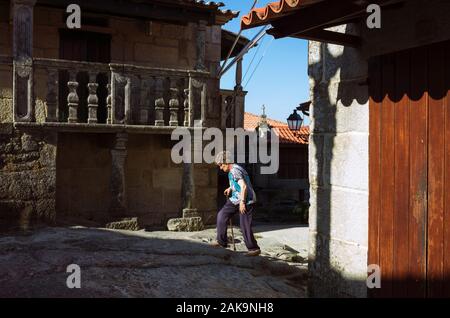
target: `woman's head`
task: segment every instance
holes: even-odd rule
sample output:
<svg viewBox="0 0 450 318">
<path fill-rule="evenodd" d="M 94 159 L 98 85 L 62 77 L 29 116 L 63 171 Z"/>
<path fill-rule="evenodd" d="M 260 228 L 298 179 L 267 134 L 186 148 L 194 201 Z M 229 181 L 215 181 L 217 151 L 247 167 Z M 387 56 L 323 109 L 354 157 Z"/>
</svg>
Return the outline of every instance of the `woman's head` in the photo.
<svg viewBox="0 0 450 318">
<path fill-rule="evenodd" d="M 230 171 L 233 164 L 233 161 L 231 153 L 228 151 L 222 151 L 216 155 L 215 162 L 220 169 L 225 172 L 229 172 Z"/>
</svg>

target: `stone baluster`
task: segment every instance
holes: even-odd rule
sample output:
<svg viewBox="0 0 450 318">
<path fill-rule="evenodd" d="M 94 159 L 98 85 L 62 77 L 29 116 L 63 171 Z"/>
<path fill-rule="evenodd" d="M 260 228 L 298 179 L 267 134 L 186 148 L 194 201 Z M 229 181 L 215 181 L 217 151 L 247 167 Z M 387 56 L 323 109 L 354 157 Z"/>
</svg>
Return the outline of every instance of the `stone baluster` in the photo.
<svg viewBox="0 0 450 318">
<path fill-rule="evenodd" d="M 124 100 L 125 114 L 124 123 L 127 124 L 131 124 L 132 122 L 132 110 L 131 106 L 132 96 L 132 83 L 131 78 L 127 76 L 126 79 L 126 83 L 124 89 Z"/>
<path fill-rule="evenodd" d="M 107 124 L 112 124 L 112 96 L 111 83 L 110 81 L 107 85 L 108 94 L 106 104 L 107 102 Z"/>
<path fill-rule="evenodd" d="M 179 104 L 180 106 L 178 94 L 179 92 L 178 88 L 176 86 L 176 80 L 172 80 L 171 83 L 170 93 L 171 97 L 169 102 L 170 118 L 169 125 L 172 126 L 178 126 L 178 118 Z"/>
<path fill-rule="evenodd" d="M 189 100 L 189 89 L 184 89 L 184 126 L 187 127 L 190 125 L 190 117 Z"/>
<path fill-rule="evenodd" d="M 163 95 L 163 79 L 161 78 L 157 78 L 156 80 L 155 97 L 156 95 L 155 102 L 155 126 L 164 126 L 164 113 L 165 103 Z"/>
<path fill-rule="evenodd" d="M 47 108 L 45 122 L 54 122 L 58 121 L 57 117 L 58 103 L 58 70 L 54 68 L 47 68 L 47 91 L 46 102 Z"/>
<path fill-rule="evenodd" d="M 97 117 L 98 105 L 98 100 L 97 91 L 98 85 L 96 82 L 96 73 L 89 73 L 89 78 L 90 78 L 89 82 L 87 86 L 89 90 L 89 95 L 87 100 L 88 106 L 88 123 L 90 124 L 99 122 L 98 121 Z"/>
<path fill-rule="evenodd" d="M 68 122 L 71 123 L 77 123 L 78 121 L 78 112 L 79 98 L 77 93 L 77 89 L 79 85 L 77 81 L 76 80 L 76 72 L 72 71 L 70 71 L 70 79 L 68 83 L 67 84 L 69 91 L 68 98 L 67 96 L 68 106 Z"/>
</svg>

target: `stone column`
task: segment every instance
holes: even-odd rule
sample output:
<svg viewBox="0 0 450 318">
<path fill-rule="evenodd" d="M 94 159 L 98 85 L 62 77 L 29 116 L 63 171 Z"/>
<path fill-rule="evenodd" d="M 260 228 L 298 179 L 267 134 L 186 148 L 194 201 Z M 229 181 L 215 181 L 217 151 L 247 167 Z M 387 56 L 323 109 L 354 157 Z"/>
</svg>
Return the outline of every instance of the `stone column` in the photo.
<svg viewBox="0 0 450 318">
<path fill-rule="evenodd" d="M 235 89 L 234 104 L 234 122 L 235 128 L 242 128 L 244 125 L 244 118 L 245 98 L 245 92 L 241 89 Z"/>
<path fill-rule="evenodd" d="M 126 191 L 125 174 L 125 163 L 127 155 L 127 147 L 128 135 L 125 133 L 117 133 L 114 147 L 111 151 L 112 167 L 110 184 L 111 198 L 110 209 L 110 213 L 114 216 L 125 216 L 127 209 Z"/>
<path fill-rule="evenodd" d="M 183 204 L 182 218 L 172 219 L 169 220 L 167 226 L 170 231 L 197 231 L 203 229 L 203 223 L 197 209 L 193 208 L 193 201 L 195 196 L 194 167 L 193 163 L 186 156 L 192 156 L 192 151 L 184 154 L 183 167 L 183 182 L 182 186 Z M 199 108 L 201 113 L 201 127 L 205 122 L 205 117 L 207 97 L 206 92 L 207 87 L 204 79 L 190 77 L 189 82 L 189 88 L 187 93 L 185 90 L 185 96 L 188 100 L 189 116 L 189 121 L 186 120 L 186 105 L 185 108 L 185 127 L 188 123 L 191 128 L 194 126 L 194 116 L 195 110 Z M 197 51 L 197 59 L 195 67 L 196 70 L 206 70 L 206 21 L 200 21 L 197 28 L 197 35 L 196 39 Z M 191 149 L 194 149 L 192 145 Z"/>
<path fill-rule="evenodd" d="M 207 22 L 203 20 L 202 20 L 198 22 L 197 31 L 196 43 L 197 51 L 197 59 L 195 69 L 200 70 L 205 70 L 206 68 L 206 28 Z"/>
<path fill-rule="evenodd" d="M 111 75 L 111 120 L 112 124 L 127 124 L 131 123 L 131 78 L 125 74 L 122 68 L 120 68 L 116 65 L 110 65 Z"/>
<path fill-rule="evenodd" d="M 189 99 L 190 115 L 191 127 L 192 125 L 203 127 L 206 121 L 207 96 L 207 87 L 206 82 L 204 78 L 196 78 L 190 77 L 189 84 Z M 194 118 L 195 113 L 200 111 L 200 120 Z M 195 123 L 195 121 L 196 120 L 199 122 Z"/>
<path fill-rule="evenodd" d="M 193 163 L 183 163 L 183 179 L 182 183 L 183 201 L 183 210 L 182 212 L 183 218 L 194 217 L 198 217 L 199 215 L 197 209 L 193 208 L 193 201 L 195 197 L 195 187 L 193 173 Z"/>
<path fill-rule="evenodd" d="M 235 76 L 236 86 L 234 87 L 242 89 L 242 68 L 243 58 L 242 58 L 237 62 L 236 67 L 236 72 Z"/>
<path fill-rule="evenodd" d="M 236 71 L 236 85 L 234 88 L 234 122 L 235 128 L 243 128 L 244 124 L 245 97 L 246 93 L 244 91 L 242 85 L 242 59 L 238 61 Z"/>
<path fill-rule="evenodd" d="M 203 229 L 204 227 L 202 220 L 198 211 L 193 205 L 195 196 L 194 165 L 192 162 L 194 145 L 192 144 L 190 149 L 185 149 L 183 156 L 183 165 L 182 188 L 182 202 L 183 206 L 182 213 L 182 218 L 170 219 L 167 224 L 168 229 L 171 231 L 198 231 Z M 186 119 L 188 107 L 192 113 L 193 103 L 191 97 L 193 85 L 190 82 L 190 89 L 185 89 L 185 118 L 184 125 L 192 129 L 187 133 L 192 133 L 194 122 L 191 116 L 188 121 Z M 186 98 L 190 102 L 186 104 Z"/>
<path fill-rule="evenodd" d="M 188 157 L 192 155 L 192 151 L 185 151 L 184 156 L 182 184 L 182 201 L 183 207 L 182 214 L 182 218 L 170 219 L 167 224 L 168 230 L 173 231 L 201 231 L 204 227 L 203 222 L 197 209 L 193 207 L 193 203 L 195 196 L 194 168 L 194 164 L 189 161 Z M 191 145 L 191 149 L 193 149 L 193 145 Z"/>
<path fill-rule="evenodd" d="M 13 120 L 17 122 L 21 121 L 26 122 L 34 121 L 33 66 L 33 10 L 36 0 L 12 0 L 13 22 Z"/>
</svg>

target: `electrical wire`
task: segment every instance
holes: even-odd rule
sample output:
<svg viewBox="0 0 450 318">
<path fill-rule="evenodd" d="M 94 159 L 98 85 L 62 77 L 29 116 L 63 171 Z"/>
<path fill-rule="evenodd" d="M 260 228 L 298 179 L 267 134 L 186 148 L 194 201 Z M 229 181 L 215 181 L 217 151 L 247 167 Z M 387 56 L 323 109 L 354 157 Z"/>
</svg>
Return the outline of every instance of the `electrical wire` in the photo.
<svg viewBox="0 0 450 318">
<path fill-rule="evenodd" d="M 246 88 L 248 84 L 251 80 L 253 77 L 253 76 L 261 63 L 266 54 L 272 43 L 274 39 L 274 37 L 273 36 L 271 40 L 268 44 L 263 54 L 258 62 L 258 63 L 252 73 L 250 77 L 244 86 L 244 90 Z"/>
<path fill-rule="evenodd" d="M 226 65 L 234 50 L 241 36 L 243 29 L 242 31 L 242 26 L 241 26 L 237 36 L 224 62 L 218 71 L 219 75 L 220 74 Z M 254 0 L 254 2 L 250 10 L 250 11 L 254 9 L 258 1 L 259 0 Z"/>
<path fill-rule="evenodd" d="M 264 36 L 261 40 L 261 41 L 258 45 L 257 49 L 255 51 L 246 71 L 242 79 L 242 81 L 244 81 L 247 75 L 250 70 L 251 66 L 252 66 L 255 59 L 259 51 L 263 44 L 266 37 Z"/>
</svg>

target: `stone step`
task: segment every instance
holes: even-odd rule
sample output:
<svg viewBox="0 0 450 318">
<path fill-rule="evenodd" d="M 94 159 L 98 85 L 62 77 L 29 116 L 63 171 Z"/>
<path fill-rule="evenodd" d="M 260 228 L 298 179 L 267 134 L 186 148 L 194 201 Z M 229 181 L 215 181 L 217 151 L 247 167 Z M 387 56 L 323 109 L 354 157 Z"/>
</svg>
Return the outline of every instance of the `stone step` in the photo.
<svg viewBox="0 0 450 318">
<path fill-rule="evenodd" d="M 118 219 L 117 221 L 106 223 L 105 228 L 111 229 L 122 230 L 137 231 L 142 229 L 143 228 L 139 223 L 138 217 L 125 217 L 127 218 Z"/>
</svg>

